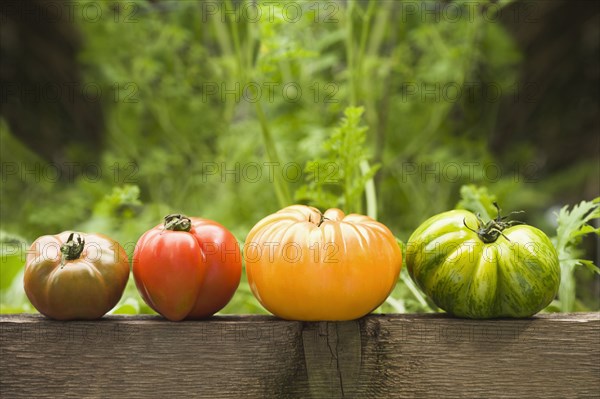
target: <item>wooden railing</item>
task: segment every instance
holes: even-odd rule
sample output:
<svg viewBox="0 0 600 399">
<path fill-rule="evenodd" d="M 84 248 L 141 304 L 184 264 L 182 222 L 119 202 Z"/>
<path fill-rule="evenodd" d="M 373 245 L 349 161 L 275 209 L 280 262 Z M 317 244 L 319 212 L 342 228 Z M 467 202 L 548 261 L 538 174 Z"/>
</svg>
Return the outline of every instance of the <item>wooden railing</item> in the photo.
<svg viewBox="0 0 600 399">
<path fill-rule="evenodd" d="M 37 315 L 1 315 L 0 397 L 5 398 L 86 398 L 90 397 L 115 398 L 176 398 L 193 397 L 218 398 L 378 398 L 412 397 L 535 398 L 579 398 L 600 396 L 600 313 L 541 315 L 530 319 L 477 321 L 457 319 L 442 315 L 371 315 L 353 322 L 325 322 L 309 323 L 286 321 L 266 316 L 241 316 L 215 317 L 206 321 L 169 322 L 154 316 L 108 316 L 98 321 L 56 322 Z"/>
</svg>

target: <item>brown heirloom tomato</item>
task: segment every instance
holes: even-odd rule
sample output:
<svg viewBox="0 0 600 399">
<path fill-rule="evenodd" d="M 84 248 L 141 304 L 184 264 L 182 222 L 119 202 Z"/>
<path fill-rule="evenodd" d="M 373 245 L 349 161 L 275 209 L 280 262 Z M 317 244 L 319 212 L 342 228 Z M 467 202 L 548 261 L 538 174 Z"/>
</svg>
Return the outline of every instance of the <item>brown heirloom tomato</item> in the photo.
<svg viewBox="0 0 600 399">
<path fill-rule="evenodd" d="M 254 294 L 266 309 L 284 319 L 308 321 L 327 320 L 349 320 L 359 318 L 369 313 L 383 303 L 392 290 L 398 278 L 402 263 L 401 251 L 394 236 L 387 227 L 369 217 L 356 214 L 345 215 L 340 209 L 329 209 L 323 214 L 316 208 L 300 205 L 287 207 L 257 223 L 249 233 L 246 241 L 244 255 L 249 283 Z"/>
<path fill-rule="evenodd" d="M 101 317 L 118 303 L 122 295 L 129 276 L 129 263 L 126 252 L 117 242 L 103 235 L 68 232 L 64 232 L 54 236 L 48 235 L 38 238 L 32 245 L 28 253 L 24 277 L 24 289 L 33 306 L 41 313 L 51 318 L 59 320 L 84 319 L 96 319 Z"/>
<path fill-rule="evenodd" d="M 138 240 L 133 257 L 133 274 L 139 292 L 149 306 L 169 320 L 178 321 L 187 318 L 204 318 L 212 315 L 224 307 L 229 301 L 238 287 L 241 275 L 241 257 L 237 241 L 231 232 L 221 225 L 211 220 L 196 218 L 191 218 L 176 214 L 165 217 L 164 225 L 159 225 L 148 231 Z"/>
</svg>

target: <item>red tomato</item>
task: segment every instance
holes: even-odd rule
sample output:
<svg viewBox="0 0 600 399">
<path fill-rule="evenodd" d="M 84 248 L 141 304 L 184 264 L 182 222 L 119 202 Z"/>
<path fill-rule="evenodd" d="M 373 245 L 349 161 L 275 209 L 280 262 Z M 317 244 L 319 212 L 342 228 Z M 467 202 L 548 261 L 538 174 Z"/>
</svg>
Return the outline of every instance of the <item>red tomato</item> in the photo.
<svg viewBox="0 0 600 399">
<path fill-rule="evenodd" d="M 139 292 L 148 305 L 169 320 L 178 321 L 187 318 L 200 318 L 209 317 L 224 307 L 229 301 L 238 287 L 241 275 L 241 256 L 237 241 L 231 232 L 221 225 L 213 221 L 199 218 L 190 218 L 178 214 L 165 217 L 165 223 L 148 231 L 138 240 L 133 257 L 133 275 Z"/>
</svg>

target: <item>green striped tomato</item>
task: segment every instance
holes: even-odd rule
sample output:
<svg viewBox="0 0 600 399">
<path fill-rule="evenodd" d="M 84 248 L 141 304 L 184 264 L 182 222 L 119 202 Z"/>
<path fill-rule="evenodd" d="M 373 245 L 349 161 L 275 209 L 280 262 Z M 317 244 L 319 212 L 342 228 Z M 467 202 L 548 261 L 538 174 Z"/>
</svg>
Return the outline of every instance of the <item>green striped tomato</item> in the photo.
<svg viewBox="0 0 600 399">
<path fill-rule="evenodd" d="M 432 217 L 419 226 L 409 239 L 406 250 L 406 264 L 410 276 L 423 291 L 438 307 L 458 317 L 480 319 L 506 317 L 529 317 L 546 307 L 556 295 L 560 282 L 560 270 L 557 253 L 548 237 L 540 230 L 531 226 L 507 221 L 499 216 L 485 224 L 473 213 L 463 210 L 452 210 Z"/>
</svg>

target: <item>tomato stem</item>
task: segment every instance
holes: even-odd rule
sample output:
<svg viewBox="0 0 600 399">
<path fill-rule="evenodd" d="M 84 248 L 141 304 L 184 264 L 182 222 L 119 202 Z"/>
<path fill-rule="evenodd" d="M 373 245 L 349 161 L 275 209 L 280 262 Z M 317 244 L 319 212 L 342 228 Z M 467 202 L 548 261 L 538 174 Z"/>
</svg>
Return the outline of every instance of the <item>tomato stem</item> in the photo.
<svg viewBox="0 0 600 399">
<path fill-rule="evenodd" d="M 318 222 L 313 221 L 310 215 L 309 218 L 309 222 L 317 225 L 317 227 L 320 227 L 322 223 L 326 220 L 330 220 L 330 219 L 325 217 L 323 213 L 319 212 L 320 217 Z"/>
<path fill-rule="evenodd" d="M 510 241 L 506 235 L 504 235 L 503 230 L 509 227 L 519 224 L 523 224 L 524 222 L 507 220 L 510 215 L 517 213 L 522 213 L 523 211 L 512 212 L 507 216 L 502 217 L 500 208 L 496 202 L 493 203 L 497 210 L 497 217 L 485 223 L 481 219 L 479 215 L 477 215 L 478 225 L 476 230 L 467 225 L 465 218 L 463 221 L 464 225 L 470 230 L 476 233 L 481 241 L 485 243 L 494 243 L 501 235 L 509 241 Z"/>
<path fill-rule="evenodd" d="M 64 265 L 67 260 L 74 260 L 79 258 L 84 248 L 85 241 L 80 234 L 76 233 L 71 233 L 68 238 L 66 242 L 60 247 L 60 251 L 62 254 L 61 264 Z"/>
<path fill-rule="evenodd" d="M 191 228 L 191 220 L 187 216 L 180 214 L 171 214 L 164 217 L 164 230 L 178 231 L 182 231 L 189 232 Z"/>
</svg>

